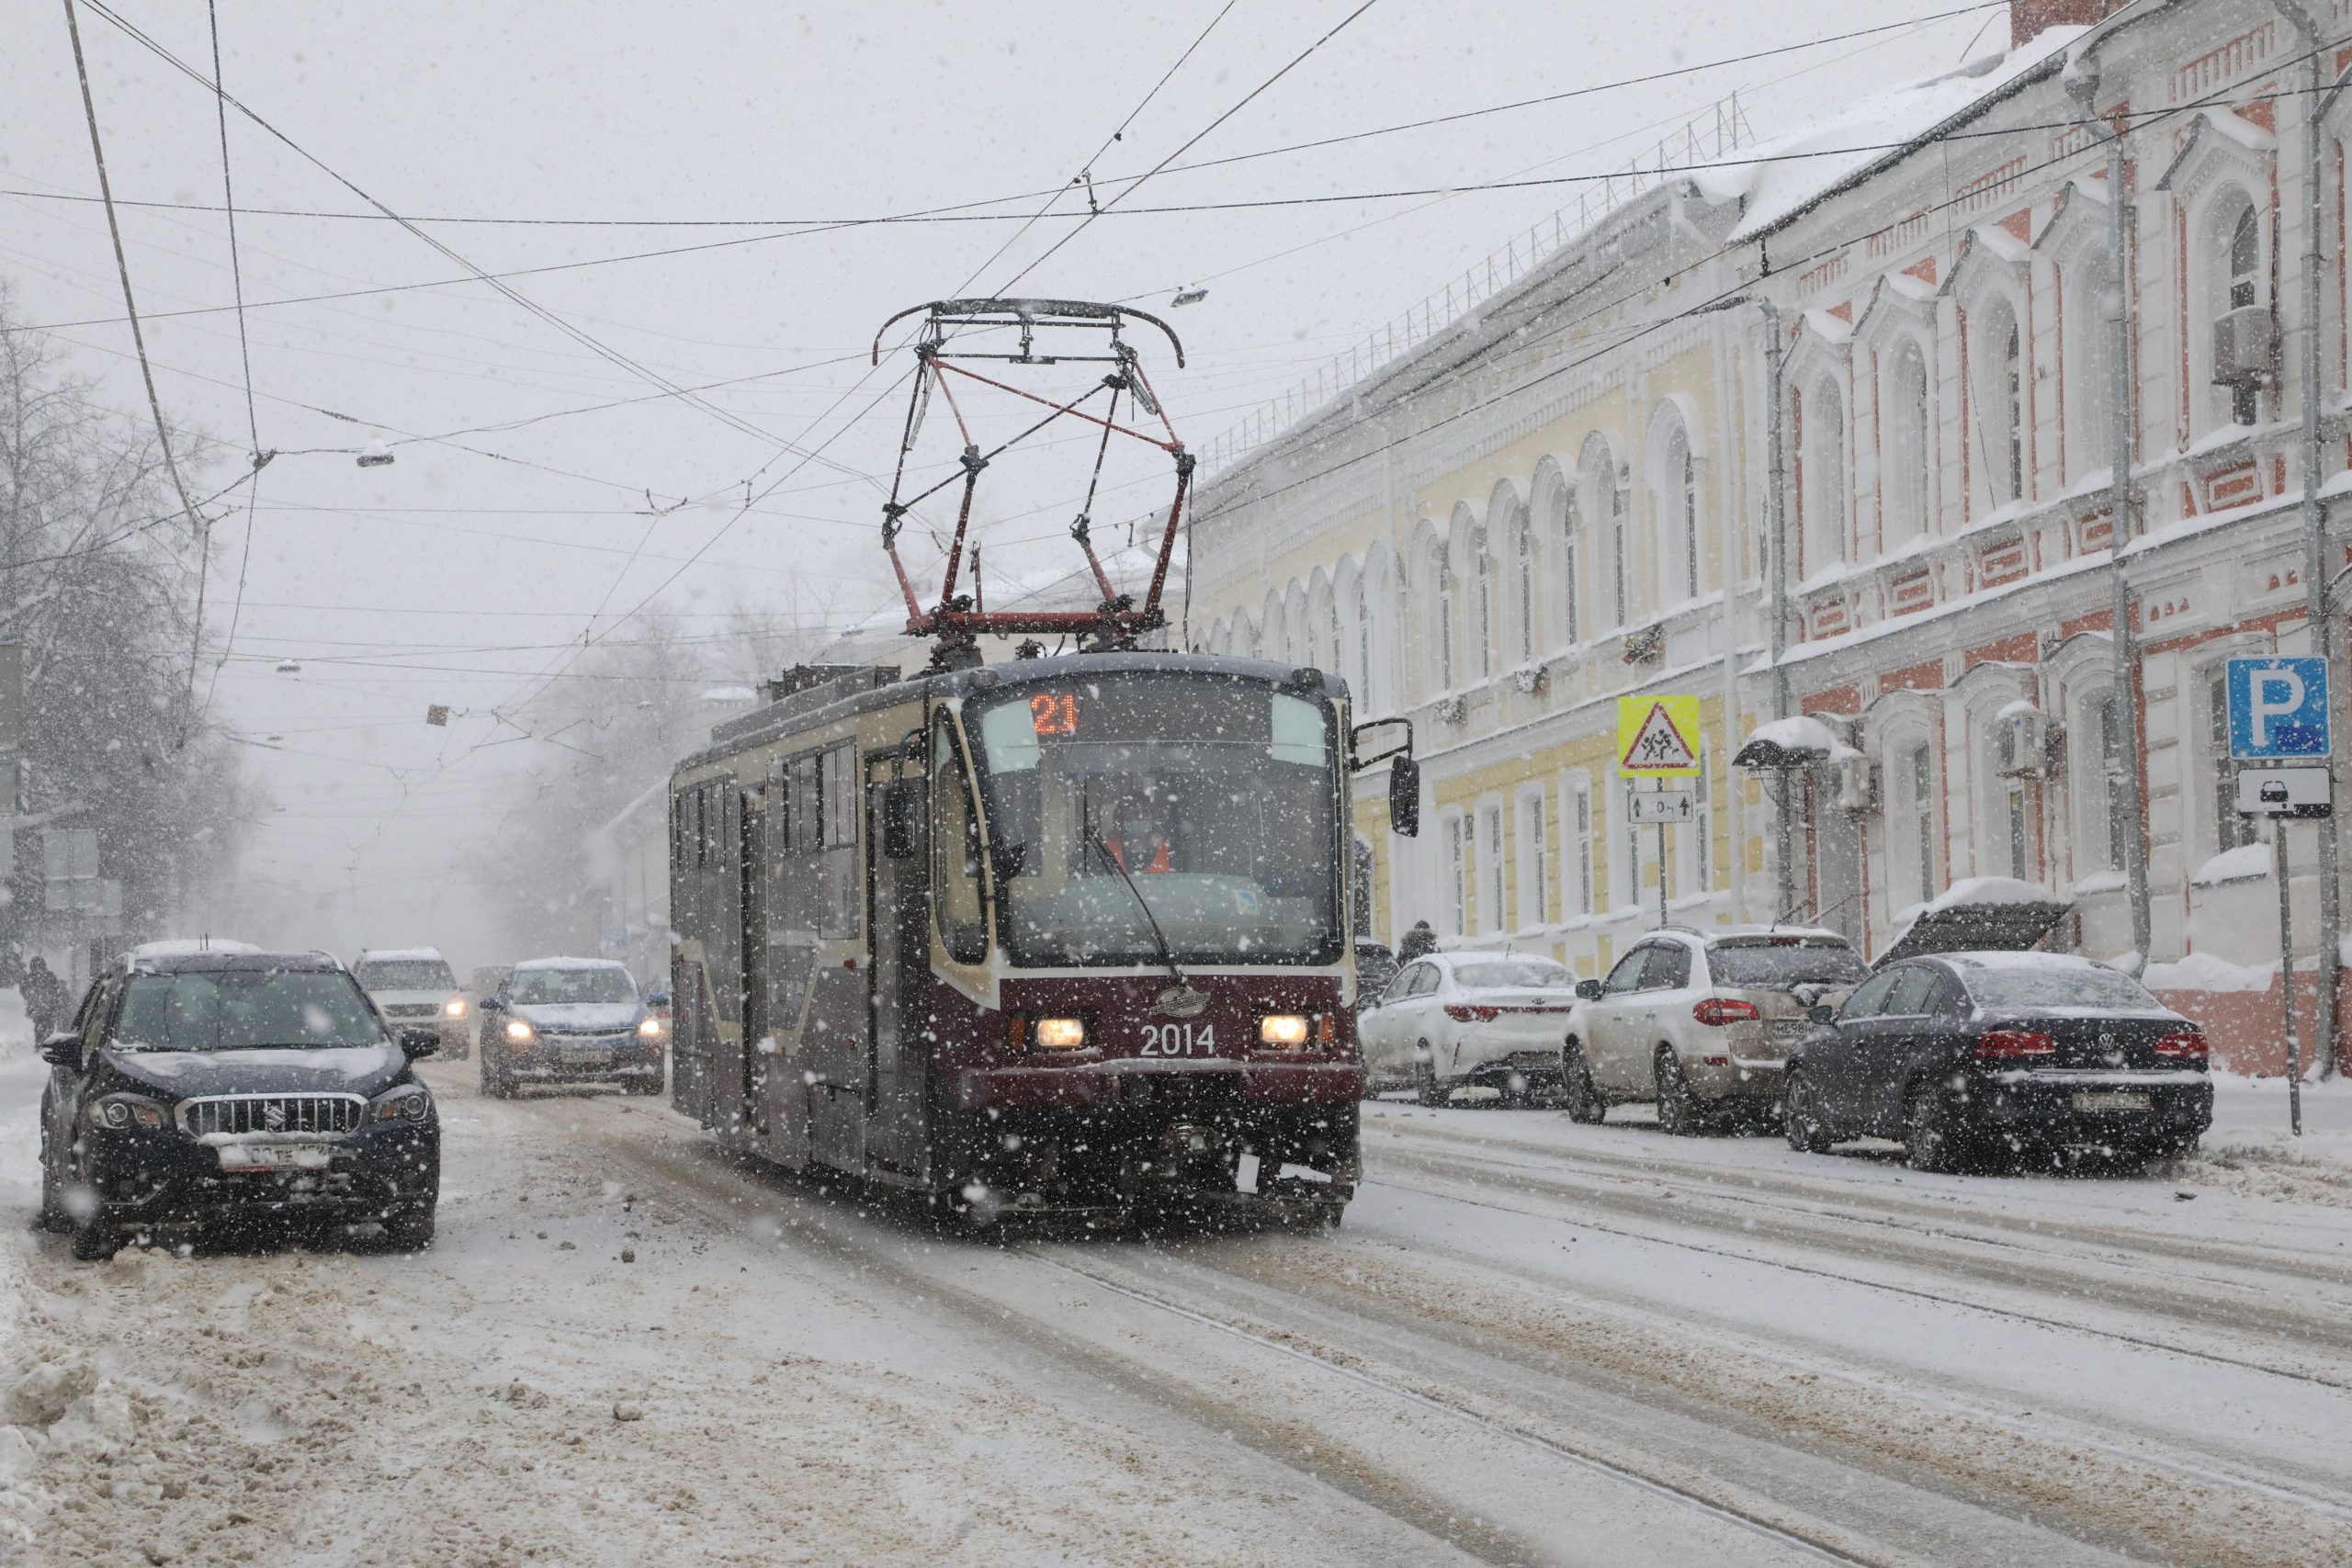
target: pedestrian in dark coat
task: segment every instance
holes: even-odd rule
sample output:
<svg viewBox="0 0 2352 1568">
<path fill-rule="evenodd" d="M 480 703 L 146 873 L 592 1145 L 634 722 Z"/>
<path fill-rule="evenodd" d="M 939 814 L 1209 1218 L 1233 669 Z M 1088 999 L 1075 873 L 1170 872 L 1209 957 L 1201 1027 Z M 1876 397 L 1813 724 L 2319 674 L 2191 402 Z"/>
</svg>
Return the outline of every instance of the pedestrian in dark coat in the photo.
<svg viewBox="0 0 2352 1568">
<path fill-rule="evenodd" d="M 64 987 L 40 955 L 31 959 L 18 988 L 32 1024 L 36 1043 L 45 1040 L 58 1028 L 64 1007 Z"/>
<path fill-rule="evenodd" d="M 1400 963 L 1409 963 L 1436 951 L 1438 943 L 1434 931 L 1427 920 L 1423 919 L 1415 923 L 1408 931 L 1397 948 L 1396 956 Z"/>
</svg>

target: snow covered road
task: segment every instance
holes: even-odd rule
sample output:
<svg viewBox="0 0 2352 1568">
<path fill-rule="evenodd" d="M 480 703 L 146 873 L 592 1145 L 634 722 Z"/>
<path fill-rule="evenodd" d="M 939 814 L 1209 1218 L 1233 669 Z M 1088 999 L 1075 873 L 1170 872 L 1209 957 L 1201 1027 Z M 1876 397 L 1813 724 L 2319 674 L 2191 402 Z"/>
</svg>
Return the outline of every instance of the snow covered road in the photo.
<svg viewBox="0 0 2352 1568">
<path fill-rule="evenodd" d="M 89 1268 L 30 1230 L 37 1066 L 19 1049 L 0 1056 L 0 1198 L 19 1221 L 0 1245 L 0 1561 L 304 1563 L 728 1562 L 2313 1563 L 2352 1561 L 2352 1207 L 2290 1156 L 2199 1162 L 2165 1179 L 1919 1178 L 1879 1153 L 1808 1158 L 1765 1139 L 1670 1141 L 1644 1126 L 1575 1127 L 1555 1112 L 1368 1107 L 1365 1188 L 1337 1235 L 1229 1236 L 1168 1244 L 956 1240 L 720 1154 L 657 1102 L 586 1095 L 480 1100 L 468 1065 L 430 1066 L 447 1124 L 441 1242 L 430 1252 L 131 1253 Z"/>
</svg>

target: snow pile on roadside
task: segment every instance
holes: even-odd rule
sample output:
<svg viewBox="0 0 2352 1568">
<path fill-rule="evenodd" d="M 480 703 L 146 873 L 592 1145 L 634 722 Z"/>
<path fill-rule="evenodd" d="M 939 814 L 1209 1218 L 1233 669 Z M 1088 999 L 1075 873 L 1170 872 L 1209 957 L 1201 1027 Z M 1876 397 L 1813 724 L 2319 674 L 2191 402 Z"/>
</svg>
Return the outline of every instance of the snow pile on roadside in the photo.
<svg viewBox="0 0 2352 1568">
<path fill-rule="evenodd" d="M 2196 1154 L 2180 1163 L 2182 1179 L 2246 1196 L 2352 1209 L 2352 1079 L 2302 1084 L 2303 1136 L 2290 1133 L 2287 1086 L 2283 1078 L 2253 1078 L 2216 1073 L 2214 1122 Z"/>
</svg>

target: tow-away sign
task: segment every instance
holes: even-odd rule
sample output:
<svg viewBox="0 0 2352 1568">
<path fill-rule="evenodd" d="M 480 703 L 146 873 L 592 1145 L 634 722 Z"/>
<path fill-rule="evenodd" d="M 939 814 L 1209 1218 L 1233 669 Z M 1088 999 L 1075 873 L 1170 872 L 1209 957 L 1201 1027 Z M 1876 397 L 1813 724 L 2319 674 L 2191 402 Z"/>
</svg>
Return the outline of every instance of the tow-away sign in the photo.
<svg viewBox="0 0 2352 1568">
<path fill-rule="evenodd" d="M 1666 777 L 1696 775 L 1701 770 L 1700 699 L 1692 694 L 1618 698 L 1618 747 L 1620 773 L 1631 776 Z"/>
</svg>

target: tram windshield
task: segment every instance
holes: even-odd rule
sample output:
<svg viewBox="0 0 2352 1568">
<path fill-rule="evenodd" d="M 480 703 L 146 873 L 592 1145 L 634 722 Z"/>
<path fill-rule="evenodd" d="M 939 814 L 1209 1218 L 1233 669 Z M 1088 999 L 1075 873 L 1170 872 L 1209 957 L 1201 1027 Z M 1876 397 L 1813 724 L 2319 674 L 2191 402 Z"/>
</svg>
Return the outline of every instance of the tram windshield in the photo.
<svg viewBox="0 0 2352 1568">
<path fill-rule="evenodd" d="M 1140 672 L 1027 687 L 972 705 L 967 723 L 978 739 L 998 889 L 1000 938 L 1018 965 L 1158 964 L 1155 919 L 1177 963 L 1336 963 L 1340 952 L 1336 734 L 1330 707 L 1250 682 Z"/>
</svg>

